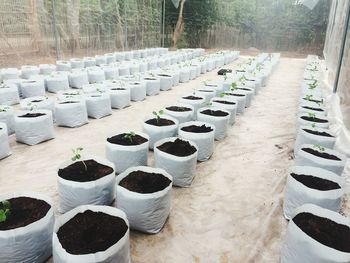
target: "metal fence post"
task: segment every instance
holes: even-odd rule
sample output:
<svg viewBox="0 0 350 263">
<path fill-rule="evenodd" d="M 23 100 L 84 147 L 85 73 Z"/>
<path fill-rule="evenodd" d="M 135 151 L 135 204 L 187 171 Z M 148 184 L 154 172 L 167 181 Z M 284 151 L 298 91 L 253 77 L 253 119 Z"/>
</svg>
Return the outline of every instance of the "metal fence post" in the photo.
<svg viewBox="0 0 350 263">
<path fill-rule="evenodd" d="M 55 0 L 53 0 L 51 1 L 52 5 L 52 15 L 53 27 L 55 42 L 56 55 L 56 59 L 59 60 L 60 58 L 60 49 L 58 39 L 58 35 L 56 23 L 56 19 L 55 4 Z"/>
</svg>

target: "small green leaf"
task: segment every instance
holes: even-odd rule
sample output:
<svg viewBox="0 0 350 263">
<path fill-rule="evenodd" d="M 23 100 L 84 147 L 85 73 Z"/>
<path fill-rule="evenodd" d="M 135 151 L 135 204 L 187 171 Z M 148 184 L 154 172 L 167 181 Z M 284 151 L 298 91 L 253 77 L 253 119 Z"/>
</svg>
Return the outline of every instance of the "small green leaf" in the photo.
<svg viewBox="0 0 350 263">
<path fill-rule="evenodd" d="M 159 116 L 160 115 L 164 114 L 164 110 L 160 110 L 159 112 Z"/>
</svg>

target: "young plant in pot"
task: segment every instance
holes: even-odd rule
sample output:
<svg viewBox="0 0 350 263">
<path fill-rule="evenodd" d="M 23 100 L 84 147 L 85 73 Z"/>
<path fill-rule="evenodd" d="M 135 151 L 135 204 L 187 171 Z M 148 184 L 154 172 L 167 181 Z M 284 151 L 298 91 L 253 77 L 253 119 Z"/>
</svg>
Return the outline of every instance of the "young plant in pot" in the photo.
<svg viewBox="0 0 350 263">
<path fill-rule="evenodd" d="M 205 98 L 202 96 L 197 95 L 194 91 L 192 94 L 188 94 L 183 96 L 179 99 L 179 103 L 191 105 L 193 107 L 194 113 L 194 119 L 196 119 L 197 114 L 197 110 L 202 107 L 205 103 Z"/>
<path fill-rule="evenodd" d="M 0 122 L 0 160 L 11 155 L 11 152 L 9 142 L 9 138 L 8 134 L 7 127 L 6 123 Z"/>
<path fill-rule="evenodd" d="M 172 176 L 162 169 L 143 166 L 136 166 L 128 169 L 117 177 L 116 182 L 116 207 L 125 212 L 129 221 L 131 229 L 137 230 L 142 232 L 154 234 L 159 232 L 163 227 L 170 212 L 170 203 L 172 184 Z"/>
<path fill-rule="evenodd" d="M 208 160 L 212 155 L 214 150 L 215 130 L 215 126 L 209 123 L 196 121 L 192 121 L 184 123 L 179 125 L 178 134 L 179 138 L 182 138 L 191 141 L 195 143 L 198 149 L 197 160 L 202 162 Z"/>
<path fill-rule="evenodd" d="M 195 90 L 195 94 L 205 98 L 205 102 L 207 103 L 211 101 L 210 100 L 214 97 L 215 97 L 216 93 L 216 90 L 215 89 L 211 89 L 206 87 L 202 88 L 200 88 Z"/>
<path fill-rule="evenodd" d="M 321 97 L 316 97 L 311 94 L 306 94 L 305 96 L 304 94 L 300 100 L 301 105 L 302 104 L 305 104 L 311 107 L 323 107 L 325 104 L 325 102 L 323 98 Z"/>
<path fill-rule="evenodd" d="M 52 111 L 51 112 L 55 115 L 55 103 L 53 99 L 49 97 L 45 96 L 36 96 L 38 97 L 33 97 L 21 100 L 20 105 L 21 110 L 30 110 L 33 106 L 35 109 L 42 110 L 40 109 Z"/>
<path fill-rule="evenodd" d="M 246 99 L 246 107 L 250 107 L 252 100 L 254 96 L 254 89 L 244 86 L 238 86 L 237 89 L 232 91 L 233 93 L 238 92 L 238 94 L 245 94 L 247 96 Z"/>
<path fill-rule="evenodd" d="M 304 204 L 308 203 L 317 205 L 334 211 L 339 213 L 341 206 L 341 200 L 344 193 L 343 187 L 345 183 L 343 178 L 334 173 L 327 170 L 316 167 L 308 166 L 294 166 L 288 175 L 283 208 L 284 214 L 287 219 L 290 219 L 295 209 Z"/>
<path fill-rule="evenodd" d="M 19 142 L 24 143 L 28 145 L 34 145 L 54 138 L 55 136 L 54 132 L 53 119 L 52 112 L 48 110 L 36 110 L 33 104 L 29 111 L 23 111 L 19 112 L 15 118 L 15 126 L 16 140 Z"/>
<path fill-rule="evenodd" d="M 0 105 L 11 105 L 18 104 L 20 100 L 19 96 L 19 92 L 16 84 L 0 84 Z"/>
<path fill-rule="evenodd" d="M 253 96 L 253 91 L 242 90 L 242 86 L 235 85 L 235 83 L 233 83 L 231 87 L 228 95 L 230 95 L 234 97 L 242 98 L 242 96 L 245 100 L 245 108 L 247 108 L 251 105 L 251 101 Z"/>
<path fill-rule="evenodd" d="M 127 169 L 134 166 L 146 166 L 147 164 L 148 153 L 149 143 L 149 136 L 144 133 L 136 133 L 132 131 L 120 133 L 116 135 L 108 137 L 106 141 L 106 156 L 108 160 L 114 163 L 116 173 L 121 173 Z"/>
<path fill-rule="evenodd" d="M 157 111 L 159 112 L 153 111 L 154 118 L 147 118 L 147 119 L 143 124 L 143 132 L 149 135 L 149 148 L 152 149 L 154 148 L 154 143 L 159 140 L 164 138 L 176 136 L 177 132 L 178 124 L 178 120 L 172 117 L 165 115 L 164 114 L 164 110 Z"/>
<path fill-rule="evenodd" d="M 220 97 L 216 97 L 212 98 L 210 102 L 213 107 L 216 107 L 221 109 L 228 110 L 230 113 L 230 119 L 229 124 L 233 125 L 235 121 L 237 113 L 237 102 L 236 100 L 231 98 L 225 97 L 225 93 L 222 93 L 218 96 Z"/>
<path fill-rule="evenodd" d="M 45 81 L 46 85 L 48 91 L 52 93 L 56 93 L 61 90 L 68 90 L 69 88 L 69 84 L 68 73 L 64 72 L 54 72 L 49 75 L 45 77 Z"/>
<path fill-rule="evenodd" d="M 162 139 L 156 142 L 154 146 L 154 153 L 155 167 L 163 169 L 173 176 L 173 185 L 181 187 L 189 187 L 193 181 L 196 166 L 198 153 L 198 148 L 195 143 L 184 139 L 180 139 L 176 137 Z"/>
<path fill-rule="evenodd" d="M 295 210 L 288 225 L 286 236 L 281 252 L 281 263 L 298 263 L 303 262 L 307 263 L 324 262 L 331 263 L 350 262 L 350 232 L 349 219 L 336 212 L 323 208 L 313 204 L 304 204 Z"/>
<path fill-rule="evenodd" d="M 98 205 L 110 205 L 114 198 L 115 168 L 113 163 L 105 159 L 99 157 L 87 156 L 82 155 L 83 147 L 79 147 L 73 150 L 73 155 L 70 160 L 65 162 L 59 166 L 57 172 L 59 200 L 60 201 L 59 212 L 64 213 L 81 205 L 93 204 Z"/>
<path fill-rule="evenodd" d="M 298 115 L 297 124 L 297 129 L 301 126 L 310 126 L 312 125 L 319 128 L 323 128 L 327 129 L 329 126 L 329 122 L 327 118 L 311 112 L 307 112 L 309 113 L 303 113 Z"/>
<path fill-rule="evenodd" d="M 314 123 L 313 125 L 309 126 L 301 126 L 298 131 L 294 147 L 294 154 L 296 155 L 300 148 L 302 144 L 312 144 L 319 145 L 323 147 L 333 149 L 335 144 L 336 139 L 333 133 L 328 129 L 324 129 L 316 127 Z"/>
<path fill-rule="evenodd" d="M 22 194 L 6 194 L 0 196 L 0 251 L 0 262 L 12 263 L 25 262 L 44 262 L 52 255 L 52 236 L 54 221 L 54 213 L 51 199 L 43 195 L 35 193 L 24 193 Z"/>
<path fill-rule="evenodd" d="M 235 100 L 237 103 L 237 115 L 243 114 L 246 106 L 246 95 L 241 93 L 242 94 L 238 94 L 237 92 L 228 91 L 230 92 L 225 92 L 223 98 L 226 99 L 226 98 L 231 100 Z"/>
<path fill-rule="evenodd" d="M 56 124 L 59 126 L 68 127 L 72 128 L 79 127 L 88 123 L 88 118 L 86 105 L 84 100 L 82 100 L 71 98 L 73 99 L 67 99 L 57 102 L 55 106 L 55 110 Z"/>
<path fill-rule="evenodd" d="M 198 109 L 197 114 L 197 120 L 200 121 L 209 123 L 214 125 L 215 127 L 215 139 L 217 140 L 221 140 L 225 138 L 226 136 L 227 131 L 230 118 L 230 112 L 226 110 L 218 108 L 212 107 L 212 105 L 208 103 L 207 107 L 205 107 Z"/>
<path fill-rule="evenodd" d="M 58 101 L 59 100 L 65 100 L 70 99 L 81 100 L 85 100 L 85 98 L 84 94 L 82 90 L 77 90 L 71 89 L 69 90 L 59 91 L 57 94 Z"/>
<path fill-rule="evenodd" d="M 15 131 L 15 116 L 14 112 L 13 107 L 4 105 L 0 105 L 0 122 L 1 122 L 5 123 L 7 127 L 8 135 L 10 135 L 14 133 Z"/>
<path fill-rule="evenodd" d="M 126 107 L 130 106 L 131 97 L 131 93 L 130 88 L 127 82 L 115 80 L 108 80 L 103 83 L 107 88 L 111 101 L 111 107 L 114 109 L 122 109 Z"/>
<path fill-rule="evenodd" d="M 188 104 L 180 103 L 176 103 L 169 106 L 165 107 L 164 112 L 165 114 L 177 119 L 179 122 L 180 123 L 187 122 L 193 120 L 194 116 L 194 107 Z"/>
<path fill-rule="evenodd" d="M 306 144 L 302 144 L 297 154 L 296 159 L 296 165 L 301 166 L 314 166 L 326 169 L 335 173 L 340 176 L 344 169 L 346 162 L 346 156 L 334 150 L 326 148 L 322 146 L 318 145 Z"/>
<path fill-rule="evenodd" d="M 303 114 L 305 113 L 307 114 L 308 112 L 316 114 L 320 116 L 325 116 L 327 115 L 327 111 L 325 107 L 321 106 L 312 106 L 306 103 L 300 103 L 298 107 L 298 111 L 301 115 L 302 112 Z"/>
<path fill-rule="evenodd" d="M 88 95 L 86 95 L 86 104 L 88 116 L 95 119 L 99 119 L 112 114 L 111 99 L 109 93 L 98 92 L 97 93 L 93 93 Z"/>
<path fill-rule="evenodd" d="M 114 207 L 93 205 L 82 205 L 66 213 L 58 218 L 55 224 L 52 242 L 53 246 L 53 261 L 57 263 L 82 262 L 111 262 L 130 263 L 130 258 L 129 225 L 128 220 L 124 212 Z"/>
</svg>

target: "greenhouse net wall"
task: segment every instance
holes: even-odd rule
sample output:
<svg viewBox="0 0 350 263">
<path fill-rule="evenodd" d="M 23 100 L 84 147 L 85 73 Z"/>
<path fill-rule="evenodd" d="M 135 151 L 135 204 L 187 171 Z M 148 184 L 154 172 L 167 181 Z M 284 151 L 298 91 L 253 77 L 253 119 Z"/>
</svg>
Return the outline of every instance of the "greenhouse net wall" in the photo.
<svg viewBox="0 0 350 263">
<path fill-rule="evenodd" d="M 345 25 L 347 5 L 349 0 L 333 0 L 332 3 L 327 32 L 326 43 L 325 42 L 324 54 L 327 68 L 329 72 L 328 79 L 329 84 L 333 85 L 335 81 L 336 72 L 340 54 L 340 48 L 342 41 L 342 36 Z M 348 29 L 346 41 L 339 82 L 337 92 L 340 98 L 341 109 L 343 114 L 344 119 L 348 129 L 350 129 L 350 57 L 350 25 Z"/>
<path fill-rule="evenodd" d="M 55 61 L 56 57 L 63 59 L 101 54 L 111 51 L 160 46 L 162 2 L 153 0 L 2 0 L 0 14 L 0 66 L 19 66 L 27 63 L 36 64 Z"/>
</svg>

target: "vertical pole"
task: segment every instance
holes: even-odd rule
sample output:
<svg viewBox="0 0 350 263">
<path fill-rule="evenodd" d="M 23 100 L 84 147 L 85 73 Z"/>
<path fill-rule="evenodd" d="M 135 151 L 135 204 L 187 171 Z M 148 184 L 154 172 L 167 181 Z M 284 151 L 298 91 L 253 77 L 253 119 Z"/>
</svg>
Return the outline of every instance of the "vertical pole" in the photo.
<svg viewBox="0 0 350 263">
<path fill-rule="evenodd" d="M 161 42 L 162 47 L 165 47 L 165 0 L 163 0 L 163 10 L 162 14 L 163 12 L 162 17 L 162 44 Z"/>
<path fill-rule="evenodd" d="M 56 57 L 57 60 L 61 59 L 60 58 L 60 51 L 58 39 L 58 35 L 56 23 L 55 5 L 55 4 L 55 0 L 50 1 L 52 2 L 52 12 L 53 28 L 55 40 Z"/>
<path fill-rule="evenodd" d="M 341 44 L 339 58 L 336 73 L 335 81 L 334 86 L 333 93 L 336 93 L 338 88 L 340 76 L 342 65 L 344 55 L 344 51 L 346 42 L 347 36 L 348 27 L 350 19 L 350 1 L 347 1 L 347 10 L 346 15 L 344 28 L 342 34 L 342 40 Z"/>
<path fill-rule="evenodd" d="M 125 21 L 124 26 L 125 44 L 125 49 L 128 50 L 128 29 L 127 14 L 126 10 L 127 8 L 127 1 L 124 1 L 124 17 Z"/>
</svg>

